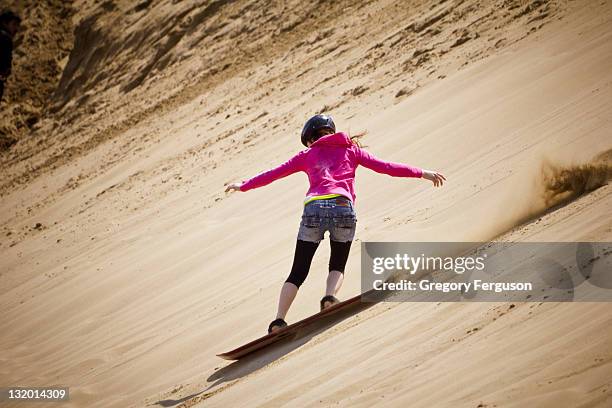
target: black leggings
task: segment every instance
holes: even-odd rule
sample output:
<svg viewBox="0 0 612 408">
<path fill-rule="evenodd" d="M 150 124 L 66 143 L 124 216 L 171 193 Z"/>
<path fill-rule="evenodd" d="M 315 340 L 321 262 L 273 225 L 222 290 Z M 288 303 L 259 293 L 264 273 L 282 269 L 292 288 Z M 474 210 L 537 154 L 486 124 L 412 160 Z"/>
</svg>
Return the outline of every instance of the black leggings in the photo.
<svg viewBox="0 0 612 408">
<path fill-rule="evenodd" d="M 291 272 L 286 282 L 292 283 L 299 288 L 307 277 L 313 257 L 319 244 L 318 242 L 312 242 L 297 240 L 294 258 Z M 343 273 L 347 262 L 352 241 L 344 242 L 339 242 L 330 240 L 331 254 L 329 264 L 329 271 L 338 271 Z"/>
</svg>

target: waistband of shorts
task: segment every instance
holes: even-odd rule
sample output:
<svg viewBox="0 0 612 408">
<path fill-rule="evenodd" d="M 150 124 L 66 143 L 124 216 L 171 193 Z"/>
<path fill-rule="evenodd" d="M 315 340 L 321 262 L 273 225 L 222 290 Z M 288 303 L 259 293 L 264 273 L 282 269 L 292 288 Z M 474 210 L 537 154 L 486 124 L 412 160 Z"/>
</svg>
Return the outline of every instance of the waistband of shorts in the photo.
<svg viewBox="0 0 612 408">
<path fill-rule="evenodd" d="M 331 197 L 322 196 L 316 197 L 312 197 L 312 199 L 306 201 L 304 206 L 311 205 L 319 203 L 324 205 L 328 203 L 333 203 L 337 206 L 343 206 L 352 207 L 353 203 L 350 199 L 344 196 L 340 195 L 335 195 Z"/>
</svg>

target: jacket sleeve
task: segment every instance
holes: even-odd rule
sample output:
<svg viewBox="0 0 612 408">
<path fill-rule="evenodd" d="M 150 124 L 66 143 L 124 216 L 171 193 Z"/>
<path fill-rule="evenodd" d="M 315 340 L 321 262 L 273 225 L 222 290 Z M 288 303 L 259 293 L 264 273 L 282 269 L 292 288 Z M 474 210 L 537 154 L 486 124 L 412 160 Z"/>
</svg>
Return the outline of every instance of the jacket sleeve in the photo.
<svg viewBox="0 0 612 408">
<path fill-rule="evenodd" d="M 274 181 L 287 176 L 304 169 L 303 163 L 304 161 L 304 152 L 301 152 L 277 167 L 261 173 L 245 181 L 241 185 L 240 190 L 244 192 L 249 190 L 267 185 Z"/>
<path fill-rule="evenodd" d="M 363 149 L 359 148 L 357 153 L 358 163 L 359 164 L 376 172 L 389 175 L 395 177 L 404 177 L 421 178 L 423 173 L 422 169 L 400 163 L 388 162 L 379 159 Z"/>
</svg>

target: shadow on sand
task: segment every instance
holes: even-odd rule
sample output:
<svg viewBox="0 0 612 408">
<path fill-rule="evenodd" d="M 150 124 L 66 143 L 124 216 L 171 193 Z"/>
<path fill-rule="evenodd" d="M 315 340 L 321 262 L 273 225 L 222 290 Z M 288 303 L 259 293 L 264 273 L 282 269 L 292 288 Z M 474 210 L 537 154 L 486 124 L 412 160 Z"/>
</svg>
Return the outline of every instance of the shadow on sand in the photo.
<svg viewBox="0 0 612 408">
<path fill-rule="evenodd" d="M 237 380 L 262 368 L 309 342 L 314 337 L 350 317 L 376 304 L 375 302 L 370 303 L 360 302 L 348 309 L 322 318 L 300 328 L 294 336 L 282 340 L 270 346 L 232 363 L 212 373 L 206 380 L 213 383 L 200 391 L 176 400 L 171 399 L 161 400 L 153 403 L 160 406 L 169 407 L 184 403 L 189 406 L 204 400 L 234 384 L 233 380 Z"/>
</svg>

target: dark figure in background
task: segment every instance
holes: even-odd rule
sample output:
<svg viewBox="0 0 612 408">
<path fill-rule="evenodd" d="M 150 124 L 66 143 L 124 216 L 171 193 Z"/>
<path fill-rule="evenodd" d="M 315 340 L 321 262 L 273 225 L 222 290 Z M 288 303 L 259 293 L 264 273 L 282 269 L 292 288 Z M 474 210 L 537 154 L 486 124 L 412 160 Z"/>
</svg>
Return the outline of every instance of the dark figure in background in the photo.
<svg viewBox="0 0 612 408">
<path fill-rule="evenodd" d="M 13 39 L 18 31 L 21 21 L 20 17 L 10 11 L 7 11 L 0 14 L 0 101 L 1 103 L 4 89 L 4 84 L 11 72 L 12 61 Z"/>
</svg>

